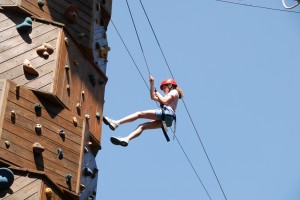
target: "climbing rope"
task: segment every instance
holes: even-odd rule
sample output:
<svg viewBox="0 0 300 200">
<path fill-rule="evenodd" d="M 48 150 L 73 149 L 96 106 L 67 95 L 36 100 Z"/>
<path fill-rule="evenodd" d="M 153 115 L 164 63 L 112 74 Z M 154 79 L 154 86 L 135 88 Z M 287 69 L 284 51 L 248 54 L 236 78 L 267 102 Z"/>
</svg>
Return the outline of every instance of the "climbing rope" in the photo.
<svg viewBox="0 0 300 200">
<path fill-rule="evenodd" d="M 131 10 L 129 5 L 128 0 L 126 0 L 127 5 L 131 18 L 132 21 L 134 26 L 135 30 L 139 43 L 144 59 L 148 72 L 149 76 L 151 74 L 150 71 L 145 55 L 145 53 L 144 53 L 142 45 L 140 39 L 135 23 L 132 15 Z"/>
</svg>

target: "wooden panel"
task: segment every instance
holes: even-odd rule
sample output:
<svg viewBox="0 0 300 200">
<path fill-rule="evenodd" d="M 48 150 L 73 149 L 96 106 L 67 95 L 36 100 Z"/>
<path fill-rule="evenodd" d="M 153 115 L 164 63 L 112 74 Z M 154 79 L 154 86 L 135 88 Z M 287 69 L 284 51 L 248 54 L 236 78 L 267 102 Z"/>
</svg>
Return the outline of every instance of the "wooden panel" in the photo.
<svg viewBox="0 0 300 200">
<path fill-rule="evenodd" d="M 70 192 L 76 193 L 80 180 L 79 173 L 81 169 L 82 151 L 83 151 L 82 136 L 87 131 L 83 125 L 83 120 L 78 117 L 78 126 L 75 127 L 72 120 L 72 113 L 65 109 L 49 102 L 41 97 L 37 96 L 31 91 L 21 86 L 17 94 L 15 90 L 15 84 L 8 82 L 10 86 L 7 90 L 9 90 L 7 97 L 7 104 L 5 108 L 6 111 L 4 116 L 2 133 L 0 143 L 0 159 L 16 166 L 35 170 L 44 171 L 48 177 L 69 192 L 65 177 L 69 172 L 72 176 Z M 38 142 L 46 148 L 41 155 L 34 154 L 32 150 L 32 146 L 34 142 Z M 37 112 L 34 108 L 34 103 L 40 103 L 42 106 L 41 112 Z M 35 124 L 42 124 L 42 129 L 41 133 L 36 133 L 35 128 Z M 59 147 L 63 152 L 63 158 L 59 159 L 57 153 Z M 65 138 L 60 137 L 58 133 L 62 128 L 65 132 Z M 11 120 L 11 112 L 13 109 L 16 114 L 15 120 Z M 6 148 L 4 141 L 10 141 L 10 147 Z"/>
<path fill-rule="evenodd" d="M 37 197 L 38 193 L 39 195 L 39 190 L 41 186 L 42 181 L 35 178 L 31 178 L 26 176 L 22 176 L 18 178 L 14 180 L 14 182 L 10 189 L 11 189 L 11 192 L 8 192 L 5 197 L 2 198 L 6 200 L 26 199 L 35 199 L 32 197 Z"/>
<path fill-rule="evenodd" d="M 44 192 L 46 188 L 51 188 L 52 192 L 53 192 L 52 195 L 51 200 L 59 200 L 66 199 L 61 191 L 60 191 L 52 184 L 45 180 L 43 185 L 41 189 L 41 195 L 40 200 L 49 200 L 49 198 L 47 198 L 45 192 Z"/>
<path fill-rule="evenodd" d="M 72 1 L 60 0 L 62 1 L 48 0 L 44 1 L 45 4 L 42 9 L 37 5 L 36 0 L 21 0 L 21 7 L 27 11 L 31 14 L 38 17 L 44 18 L 51 21 L 56 21 L 62 23 L 66 25 L 66 30 L 71 33 L 73 37 L 77 39 L 77 43 L 78 42 L 82 44 L 88 48 L 91 46 L 91 32 L 92 28 L 91 23 L 93 20 L 91 13 L 93 12 L 93 8 L 91 6 L 87 7 L 87 4 L 93 5 L 93 1 L 89 0 L 88 3 L 84 3 L 80 1 L 76 1 L 70 0 Z M 66 8 L 71 4 L 76 5 L 79 11 L 78 13 L 78 17 L 75 23 L 69 23 L 65 18 L 64 14 Z M 85 33 L 85 36 L 82 38 L 79 37 L 80 33 Z"/>
<path fill-rule="evenodd" d="M 0 2 L 0 6 L 12 6 L 16 5 L 16 1 L 18 0 L 1 0 Z"/>
</svg>

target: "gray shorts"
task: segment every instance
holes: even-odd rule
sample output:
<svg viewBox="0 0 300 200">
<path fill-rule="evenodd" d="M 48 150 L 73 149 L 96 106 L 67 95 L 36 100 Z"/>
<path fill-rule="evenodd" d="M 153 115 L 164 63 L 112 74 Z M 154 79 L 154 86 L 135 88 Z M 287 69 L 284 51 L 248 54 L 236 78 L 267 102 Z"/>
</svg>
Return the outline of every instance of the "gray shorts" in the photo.
<svg viewBox="0 0 300 200">
<path fill-rule="evenodd" d="M 162 120 L 162 109 L 164 109 L 165 113 L 165 120 L 167 127 L 170 127 L 172 124 L 174 117 L 174 115 L 172 111 L 166 107 L 164 107 L 162 108 L 156 109 L 155 112 L 156 115 L 159 120 Z"/>
</svg>

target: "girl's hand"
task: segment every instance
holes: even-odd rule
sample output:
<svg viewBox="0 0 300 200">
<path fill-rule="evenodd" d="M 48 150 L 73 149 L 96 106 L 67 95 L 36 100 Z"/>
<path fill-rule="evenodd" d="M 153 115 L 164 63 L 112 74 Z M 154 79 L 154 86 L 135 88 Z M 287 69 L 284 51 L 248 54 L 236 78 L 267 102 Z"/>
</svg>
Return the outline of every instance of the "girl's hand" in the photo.
<svg viewBox="0 0 300 200">
<path fill-rule="evenodd" d="M 150 75 L 149 78 L 150 83 L 154 83 L 154 77 Z"/>
</svg>

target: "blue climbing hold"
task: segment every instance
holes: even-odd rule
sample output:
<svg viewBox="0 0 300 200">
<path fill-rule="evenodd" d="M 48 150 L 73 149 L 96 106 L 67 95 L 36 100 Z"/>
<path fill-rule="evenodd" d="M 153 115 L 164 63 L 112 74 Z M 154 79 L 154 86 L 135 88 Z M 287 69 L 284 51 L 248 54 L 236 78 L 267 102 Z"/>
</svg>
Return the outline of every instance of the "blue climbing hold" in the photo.
<svg viewBox="0 0 300 200">
<path fill-rule="evenodd" d="M 17 25 L 16 28 L 18 31 L 23 32 L 27 32 L 32 30 L 32 19 L 30 17 L 26 17 L 23 23 Z"/>
<path fill-rule="evenodd" d="M 85 168 L 84 173 L 85 171 L 85 176 L 92 176 L 93 174 L 93 172 L 90 168 L 86 167 Z"/>
<path fill-rule="evenodd" d="M 14 175 L 12 171 L 10 169 L 6 168 L 0 168 L 0 190 L 2 189 L 6 189 L 11 188 L 9 187 L 13 184 L 14 180 Z"/>
<path fill-rule="evenodd" d="M 72 175 L 73 174 L 67 174 L 66 177 L 66 181 L 68 184 L 71 183 Z"/>
<path fill-rule="evenodd" d="M 63 158 L 63 153 L 61 148 L 58 148 L 58 158 L 61 159 Z"/>
</svg>

